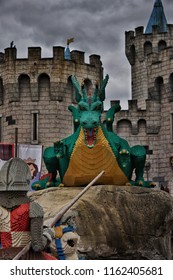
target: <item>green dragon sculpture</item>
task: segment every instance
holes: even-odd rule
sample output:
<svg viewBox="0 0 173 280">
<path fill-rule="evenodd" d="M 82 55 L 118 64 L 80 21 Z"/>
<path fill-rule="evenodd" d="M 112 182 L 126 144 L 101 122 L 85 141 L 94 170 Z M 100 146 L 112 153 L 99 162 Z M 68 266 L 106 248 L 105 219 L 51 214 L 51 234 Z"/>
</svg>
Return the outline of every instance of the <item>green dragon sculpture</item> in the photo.
<svg viewBox="0 0 173 280">
<path fill-rule="evenodd" d="M 113 124 L 115 113 L 121 110 L 121 107 L 119 101 L 107 111 L 106 120 L 103 124 L 101 121 L 101 114 L 103 111 L 103 102 L 105 99 L 105 90 L 109 77 L 107 74 L 99 87 L 97 83 L 95 89 L 91 88 L 86 88 L 84 84 L 80 85 L 75 76 L 70 77 L 75 91 L 75 97 L 77 104 L 77 108 L 71 104 L 68 109 L 73 113 L 74 133 L 68 137 L 60 141 L 54 143 L 54 146 L 45 149 L 43 156 L 46 167 L 48 171 L 48 175 L 32 185 L 33 190 L 38 190 L 62 184 L 66 186 L 82 186 L 88 184 L 97 174 L 103 170 L 105 171 L 104 175 L 98 180 L 97 184 L 132 185 L 147 187 L 154 187 L 154 183 L 149 181 L 145 181 L 143 176 L 146 157 L 146 151 L 144 147 L 139 145 L 130 147 L 127 141 L 113 132 Z M 132 181 L 132 176 L 134 169 L 136 177 L 135 181 Z M 59 173 L 59 178 L 57 178 L 57 170 Z"/>
</svg>

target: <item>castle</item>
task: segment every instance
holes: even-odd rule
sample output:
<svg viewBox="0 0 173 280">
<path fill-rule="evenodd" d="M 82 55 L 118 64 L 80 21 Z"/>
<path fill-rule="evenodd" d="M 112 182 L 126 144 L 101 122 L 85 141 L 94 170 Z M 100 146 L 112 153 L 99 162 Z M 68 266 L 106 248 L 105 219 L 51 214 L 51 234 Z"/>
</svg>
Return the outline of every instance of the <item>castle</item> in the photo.
<svg viewBox="0 0 173 280">
<path fill-rule="evenodd" d="M 72 74 L 77 76 L 81 82 L 85 76 L 84 82 L 86 86 L 92 81 L 98 81 L 102 80 L 103 72 L 102 63 L 99 55 L 91 55 L 89 58 L 89 63 L 85 63 L 84 52 L 73 50 L 70 54 L 70 59 L 65 57 L 65 48 L 60 46 L 53 47 L 53 57 L 49 58 L 41 58 L 41 47 L 28 47 L 28 59 L 17 59 L 17 50 L 15 46 L 11 46 L 5 50 L 5 53 L 0 53 L 0 142 L 14 143 L 15 139 L 15 128 L 18 128 L 18 143 L 31 144 L 40 144 L 46 147 L 52 145 L 52 143 L 71 134 L 73 129 L 71 114 L 68 109 L 68 105 L 74 103 L 74 99 L 72 85 L 70 77 Z"/>
<path fill-rule="evenodd" d="M 167 22 L 161 0 L 156 0 L 147 26 L 144 32 L 144 27 L 138 27 L 133 31 L 125 32 L 125 45 L 126 55 L 131 67 L 132 100 L 128 102 L 129 109 L 122 111 L 117 114 L 115 128 L 118 134 L 126 138 L 131 145 L 140 144 L 146 147 L 147 152 L 146 177 L 159 183 L 157 185 L 166 184 L 172 180 L 173 176 L 173 24 L 167 24 Z"/>
<path fill-rule="evenodd" d="M 18 142 L 26 144 L 40 144 L 46 147 L 51 145 L 55 142 L 71 134 L 73 130 L 71 114 L 68 110 L 68 105 L 75 102 L 70 77 L 74 73 L 81 81 L 85 78 L 84 83 L 87 85 L 96 80 L 100 83 L 103 77 L 103 72 L 102 63 L 99 55 L 91 55 L 89 58 L 89 63 L 85 63 L 84 52 L 73 50 L 67 54 L 64 47 L 53 47 L 53 57 L 49 58 L 41 58 L 41 47 L 34 47 L 28 48 L 28 59 L 17 59 L 17 48 L 11 44 L 10 48 L 5 49 L 5 53 L 0 53 L 0 142 L 14 143 L 15 137 L 15 128 L 18 128 Z M 132 84 L 132 100 L 129 100 L 129 106 L 128 110 L 123 110 L 117 113 L 114 127 L 116 132 L 121 136 L 127 139 L 130 145 L 140 144 L 146 147 L 147 153 L 147 160 L 145 176 L 149 179 L 158 182 L 158 185 L 165 184 L 173 179 L 173 69 L 173 25 L 167 23 L 162 3 L 160 0 L 155 0 L 154 7 L 145 32 L 143 27 L 138 27 L 133 31 L 129 31 L 125 33 L 126 43 L 126 55 L 131 66 Z"/>
</svg>

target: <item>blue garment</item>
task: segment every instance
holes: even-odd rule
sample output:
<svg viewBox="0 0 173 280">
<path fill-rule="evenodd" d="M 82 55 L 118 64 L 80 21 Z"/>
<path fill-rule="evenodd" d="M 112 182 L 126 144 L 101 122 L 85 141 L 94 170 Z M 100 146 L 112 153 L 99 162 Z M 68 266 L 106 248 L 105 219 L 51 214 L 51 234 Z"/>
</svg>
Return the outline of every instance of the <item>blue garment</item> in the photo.
<svg viewBox="0 0 173 280">
<path fill-rule="evenodd" d="M 61 238 L 56 238 L 55 241 L 57 251 L 58 255 L 58 259 L 63 260 L 67 259 L 65 257 L 65 256 L 62 246 L 61 242 Z M 63 229 L 63 234 L 67 232 L 74 232 L 74 228 L 72 226 L 68 226 L 64 228 Z M 60 221 L 58 221 L 55 225 L 55 227 L 58 226 L 60 226 Z"/>
</svg>

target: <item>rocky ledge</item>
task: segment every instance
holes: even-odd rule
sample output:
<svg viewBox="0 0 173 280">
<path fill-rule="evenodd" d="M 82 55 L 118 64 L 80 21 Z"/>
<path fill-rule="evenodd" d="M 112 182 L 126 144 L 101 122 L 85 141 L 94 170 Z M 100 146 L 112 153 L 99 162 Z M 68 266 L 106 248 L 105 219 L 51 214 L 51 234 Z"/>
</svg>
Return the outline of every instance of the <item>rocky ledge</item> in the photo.
<svg viewBox="0 0 173 280">
<path fill-rule="evenodd" d="M 155 259 L 159 260 L 164 259 L 172 259 L 171 240 L 171 236 L 173 225 L 173 198 L 167 193 L 158 189 L 149 189 L 140 187 L 126 186 L 99 185 L 93 186 L 73 205 L 67 214 L 74 216 L 75 223 L 77 232 L 80 237 L 80 241 L 78 245 L 78 251 L 81 257 L 87 259 L 146 259 L 150 260 Z M 65 187 L 61 188 L 50 188 L 45 190 L 29 193 L 31 200 L 36 200 L 43 208 L 45 212 L 45 223 L 49 222 L 61 208 L 76 196 L 83 188 L 77 187 Z"/>
</svg>

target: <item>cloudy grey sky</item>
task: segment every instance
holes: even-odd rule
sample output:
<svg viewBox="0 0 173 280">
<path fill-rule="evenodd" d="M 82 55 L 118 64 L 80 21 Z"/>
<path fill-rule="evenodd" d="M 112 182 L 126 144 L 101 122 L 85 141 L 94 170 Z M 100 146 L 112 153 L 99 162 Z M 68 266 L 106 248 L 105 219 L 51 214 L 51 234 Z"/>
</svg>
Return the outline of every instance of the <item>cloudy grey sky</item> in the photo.
<svg viewBox="0 0 173 280">
<path fill-rule="evenodd" d="M 146 26 L 153 8 L 155 0 L 43 0 L 0 0 L 0 52 L 3 52 L 5 48 L 10 46 L 12 39 L 17 48 L 17 57 L 27 57 L 27 47 L 38 46 L 42 47 L 42 57 L 52 56 L 52 46 L 66 46 L 66 39 L 72 37 L 76 39 L 70 46 L 71 50 L 75 49 L 85 52 L 85 59 L 87 63 L 89 55 L 94 54 L 100 55 L 103 65 L 105 74 L 109 73 L 110 79 L 107 88 L 107 100 L 105 107 L 109 105 L 109 100 L 116 99 L 120 99 L 123 108 L 127 108 L 127 100 L 131 98 L 130 77 L 130 66 L 125 56 L 125 31 L 133 30 L 139 26 Z M 173 0 L 162 0 L 168 23 L 173 24 Z"/>
</svg>

